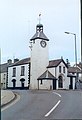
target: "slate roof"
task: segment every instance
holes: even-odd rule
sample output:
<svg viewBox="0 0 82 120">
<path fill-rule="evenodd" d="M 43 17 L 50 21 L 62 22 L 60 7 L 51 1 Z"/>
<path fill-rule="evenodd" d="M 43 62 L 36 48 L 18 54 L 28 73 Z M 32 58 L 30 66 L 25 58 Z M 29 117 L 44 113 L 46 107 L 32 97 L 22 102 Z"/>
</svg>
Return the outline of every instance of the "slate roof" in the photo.
<svg viewBox="0 0 82 120">
<path fill-rule="evenodd" d="M 8 63 L 3 63 L 5 64 L 1 64 L 0 67 L 0 73 L 8 72 L 7 71 Z"/>
<path fill-rule="evenodd" d="M 67 64 L 65 63 L 63 59 L 56 59 L 58 60 L 53 60 L 49 61 L 49 66 L 48 64 L 47 68 L 56 67 L 62 62 L 64 63 L 67 68 L 68 68 Z"/>
<path fill-rule="evenodd" d="M 71 73 L 68 73 L 67 77 L 75 77 L 77 76 Z"/>
<path fill-rule="evenodd" d="M 82 68 L 82 64 L 80 63 L 76 65 L 80 68 Z"/>
<path fill-rule="evenodd" d="M 27 58 L 20 60 L 16 62 L 11 65 L 8 66 L 10 67 L 15 66 L 22 65 L 30 63 L 30 58 Z"/>
<path fill-rule="evenodd" d="M 36 32 L 32 38 L 30 39 L 31 41 L 37 39 L 42 39 L 48 41 L 49 41 L 49 40 L 43 32 L 42 31 L 40 32 Z"/>
<path fill-rule="evenodd" d="M 52 80 L 53 79 L 54 80 L 58 79 L 56 77 L 51 74 L 47 69 L 40 77 L 39 76 L 37 80 L 47 79 Z"/>
<path fill-rule="evenodd" d="M 69 67 L 68 70 L 69 73 L 77 73 L 75 72 L 80 73 L 81 73 L 81 70 L 79 68 L 75 67 Z"/>
</svg>

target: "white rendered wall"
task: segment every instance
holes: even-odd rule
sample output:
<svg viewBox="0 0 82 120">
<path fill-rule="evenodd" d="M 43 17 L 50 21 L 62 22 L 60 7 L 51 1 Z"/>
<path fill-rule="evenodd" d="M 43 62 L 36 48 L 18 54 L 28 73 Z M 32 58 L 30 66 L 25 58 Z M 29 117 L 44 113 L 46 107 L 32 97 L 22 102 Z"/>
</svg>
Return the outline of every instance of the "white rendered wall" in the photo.
<svg viewBox="0 0 82 120">
<path fill-rule="evenodd" d="M 67 68 L 63 62 L 62 62 L 56 67 L 48 68 L 49 71 L 57 78 L 61 75 L 63 78 L 63 89 L 69 89 L 70 79 L 71 78 L 67 77 Z M 59 73 L 59 66 L 61 66 L 61 73 Z M 59 89 L 58 86 L 58 81 L 57 79 L 57 84 L 56 85 L 57 89 Z M 65 67 L 65 73 L 63 73 L 63 67 Z"/>
<path fill-rule="evenodd" d="M 39 79 L 39 89 L 45 89 L 50 90 L 50 86 L 52 86 L 52 82 L 54 81 L 50 80 L 42 80 L 42 85 L 40 80 Z"/>
<path fill-rule="evenodd" d="M 31 78 L 30 85 L 30 89 L 38 89 L 38 83 L 37 78 L 46 71 L 46 67 L 47 67 L 49 63 L 48 52 L 48 41 L 46 41 L 47 44 L 45 48 L 41 47 L 40 43 L 41 39 L 37 39 L 36 38 L 35 43 L 32 44 L 31 57 Z"/>
<path fill-rule="evenodd" d="M 15 79 L 16 79 L 16 87 L 21 87 L 21 83 L 20 79 L 23 78 L 25 79 L 24 84 L 25 87 L 28 87 L 28 76 L 29 68 L 29 64 L 24 64 L 26 65 L 22 65 L 10 67 L 8 69 L 8 87 L 13 87 L 13 83 L 12 80 Z M 21 66 L 25 66 L 25 75 L 23 76 L 21 76 Z M 16 77 L 11 76 L 13 75 L 13 68 L 16 67 Z"/>
</svg>

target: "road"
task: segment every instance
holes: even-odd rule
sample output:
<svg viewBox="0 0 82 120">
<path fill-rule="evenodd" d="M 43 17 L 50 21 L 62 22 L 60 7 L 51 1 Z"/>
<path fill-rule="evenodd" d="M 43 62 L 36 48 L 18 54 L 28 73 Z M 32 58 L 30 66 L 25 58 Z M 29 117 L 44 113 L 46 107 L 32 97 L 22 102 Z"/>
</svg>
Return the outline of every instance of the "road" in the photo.
<svg viewBox="0 0 82 120">
<path fill-rule="evenodd" d="M 48 91 L 38 90 L 40 91 L 34 90 L 35 91 L 28 90 L 29 91 L 25 90 L 21 91 L 16 91 L 20 96 L 20 100 L 16 103 L 10 107 L 6 109 L 1 112 L 1 120 L 42 120 L 59 119 L 82 119 L 82 91 L 75 91 L 69 90 L 71 91 L 60 90 L 52 91 Z"/>
</svg>

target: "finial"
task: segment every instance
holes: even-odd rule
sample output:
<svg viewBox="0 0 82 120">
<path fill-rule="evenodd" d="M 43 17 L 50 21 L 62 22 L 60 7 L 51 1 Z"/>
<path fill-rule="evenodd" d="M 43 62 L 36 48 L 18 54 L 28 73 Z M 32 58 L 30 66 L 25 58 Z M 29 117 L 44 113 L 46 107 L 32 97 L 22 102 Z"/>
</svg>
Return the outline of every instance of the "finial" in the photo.
<svg viewBox="0 0 82 120">
<path fill-rule="evenodd" d="M 41 12 L 39 15 L 39 25 L 41 21 Z"/>
</svg>

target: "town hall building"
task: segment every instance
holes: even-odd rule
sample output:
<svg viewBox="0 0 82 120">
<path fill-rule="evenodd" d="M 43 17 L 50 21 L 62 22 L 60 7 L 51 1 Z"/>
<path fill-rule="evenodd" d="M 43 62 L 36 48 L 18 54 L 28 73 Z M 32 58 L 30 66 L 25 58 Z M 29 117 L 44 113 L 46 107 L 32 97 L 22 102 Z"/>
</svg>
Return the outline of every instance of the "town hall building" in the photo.
<svg viewBox="0 0 82 120">
<path fill-rule="evenodd" d="M 8 75 L 7 84 L 7 88 L 22 89 L 20 88 L 25 89 L 49 89 L 47 90 L 54 89 L 75 89 L 75 75 L 71 73 L 68 73 L 68 66 L 63 59 L 64 58 L 49 61 L 49 41 L 48 37 L 44 34 L 43 29 L 43 25 L 39 23 L 39 24 L 36 25 L 36 33 L 34 35 L 30 40 L 30 48 L 31 54 L 30 58 L 28 58 L 16 61 L 16 62 L 9 66 L 8 67 Z"/>
</svg>

